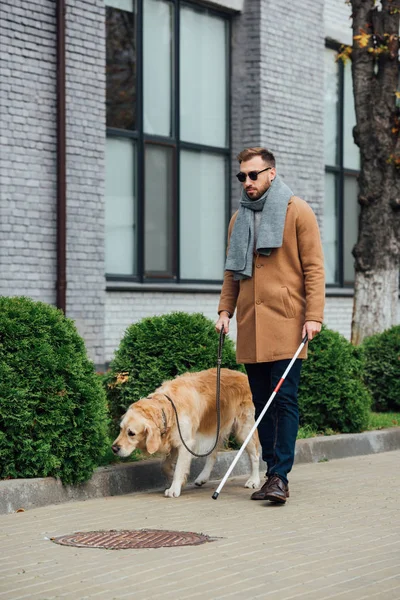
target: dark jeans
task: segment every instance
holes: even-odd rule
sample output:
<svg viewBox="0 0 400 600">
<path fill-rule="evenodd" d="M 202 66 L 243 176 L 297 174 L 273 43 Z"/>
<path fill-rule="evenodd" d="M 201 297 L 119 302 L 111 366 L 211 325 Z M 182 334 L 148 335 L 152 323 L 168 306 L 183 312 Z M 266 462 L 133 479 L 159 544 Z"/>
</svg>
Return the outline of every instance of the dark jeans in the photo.
<svg viewBox="0 0 400 600">
<path fill-rule="evenodd" d="M 262 457 L 268 467 L 267 476 L 277 474 L 287 485 L 288 481 L 287 475 L 291 470 L 294 461 L 295 445 L 298 430 L 299 416 L 297 397 L 302 361 L 301 359 L 297 359 L 292 367 L 258 427 L 258 432 L 262 449 Z M 257 419 L 290 362 L 290 359 L 271 362 L 249 364 L 245 365 L 247 373 L 255 407 L 255 418 Z"/>
</svg>

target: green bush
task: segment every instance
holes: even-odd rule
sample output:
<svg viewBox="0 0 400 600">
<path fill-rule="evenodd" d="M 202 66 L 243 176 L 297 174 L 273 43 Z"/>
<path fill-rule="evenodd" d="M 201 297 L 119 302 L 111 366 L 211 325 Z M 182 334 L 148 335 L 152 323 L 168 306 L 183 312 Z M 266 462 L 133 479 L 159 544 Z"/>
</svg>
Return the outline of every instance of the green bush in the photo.
<svg viewBox="0 0 400 600">
<path fill-rule="evenodd" d="M 105 393 L 91 363 L 88 359 L 83 341 L 78 334 L 72 321 L 64 317 L 63 313 L 52 306 L 23 297 L 0 297 L 0 478 L 15 478 L 57 476 L 65 483 L 76 483 L 88 480 L 106 448 L 107 440 L 107 410 Z"/>
<path fill-rule="evenodd" d="M 188 371 L 198 371 L 216 366 L 219 338 L 213 322 L 200 313 L 192 314 L 181 312 L 176 312 L 165 315 L 146 318 L 132 325 L 127 329 L 113 360 L 106 378 L 106 386 L 110 412 L 116 425 L 129 405 L 152 392 L 164 382 Z M 221 366 L 233 369 L 240 369 L 236 362 L 234 346 L 230 338 L 225 338 Z"/>
<path fill-rule="evenodd" d="M 324 326 L 321 331 L 309 344 L 308 358 L 303 364 L 299 393 L 300 423 L 322 432 L 328 429 L 345 433 L 358 432 L 366 429 L 368 425 L 371 400 L 369 393 L 362 381 L 362 377 L 364 357 L 361 349 L 354 346 L 338 333 L 328 329 Z"/>
<path fill-rule="evenodd" d="M 373 397 L 373 410 L 384 412 L 385 411 L 398 410 L 400 406 L 400 324 L 380 333 L 365 339 L 363 345 L 365 357 L 364 380 Z"/>
</svg>

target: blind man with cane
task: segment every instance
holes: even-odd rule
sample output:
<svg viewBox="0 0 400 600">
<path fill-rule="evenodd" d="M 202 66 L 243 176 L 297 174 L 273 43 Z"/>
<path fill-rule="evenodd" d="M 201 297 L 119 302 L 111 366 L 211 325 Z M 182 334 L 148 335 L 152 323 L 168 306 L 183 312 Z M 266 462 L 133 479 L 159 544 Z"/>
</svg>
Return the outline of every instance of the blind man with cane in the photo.
<svg viewBox="0 0 400 600">
<path fill-rule="evenodd" d="M 218 311 L 217 331 L 229 332 L 229 321 L 236 309 L 237 331 L 237 362 L 245 365 L 252 394 L 257 419 L 305 336 L 311 341 L 321 328 L 325 296 L 323 252 L 317 220 L 310 206 L 303 200 L 295 196 L 290 189 L 277 174 L 274 155 L 266 149 L 257 147 L 244 149 L 238 156 L 241 171 L 236 175 L 242 186 L 239 210 L 233 215 L 229 225 L 227 258 Z M 282 383 L 277 395 L 258 426 L 263 459 L 267 465 L 266 481 L 260 489 L 252 494 L 251 499 L 269 501 L 283 504 L 289 496 L 288 475 L 293 465 L 299 418 L 297 397 L 302 362 L 307 356 L 306 344 Z"/>
</svg>

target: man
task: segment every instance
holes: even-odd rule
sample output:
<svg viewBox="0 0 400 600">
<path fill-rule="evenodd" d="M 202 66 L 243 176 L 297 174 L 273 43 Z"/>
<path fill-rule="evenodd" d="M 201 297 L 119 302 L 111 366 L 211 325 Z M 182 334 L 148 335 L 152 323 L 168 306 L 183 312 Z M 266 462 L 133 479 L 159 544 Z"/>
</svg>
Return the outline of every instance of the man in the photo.
<svg viewBox="0 0 400 600">
<path fill-rule="evenodd" d="M 245 364 L 255 407 L 255 416 L 258 417 L 306 333 L 310 342 L 320 330 L 323 318 L 325 287 L 322 245 L 315 215 L 307 203 L 294 195 L 290 189 L 277 175 L 274 155 L 266 149 L 257 147 L 243 150 L 238 156 L 241 171 L 236 175 L 243 186 L 239 209 L 232 217 L 228 232 L 228 248 L 224 279 L 218 310 L 219 318 L 216 324 L 217 332 L 223 326 L 226 334 L 229 330 L 229 322 L 236 308 L 237 326 L 237 362 Z M 268 468 L 264 485 L 250 497 L 254 500 L 267 500 L 283 504 L 289 496 L 288 476 L 293 464 L 299 417 L 297 395 L 302 361 L 308 354 L 305 346 L 290 371 L 258 428 L 263 458 Z"/>
</svg>

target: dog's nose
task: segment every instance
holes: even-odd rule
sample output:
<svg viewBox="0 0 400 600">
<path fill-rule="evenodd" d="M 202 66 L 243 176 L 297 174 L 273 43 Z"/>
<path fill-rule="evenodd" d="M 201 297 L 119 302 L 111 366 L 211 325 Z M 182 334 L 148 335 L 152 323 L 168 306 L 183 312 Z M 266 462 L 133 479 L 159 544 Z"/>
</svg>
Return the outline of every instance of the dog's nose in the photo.
<svg viewBox="0 0 400 600">
<path fill-rule="evenodd" d="M 115 444 L 113 445 L 112 446 L 112 450 L 114 454 L 117 454 L 120 448 L 121 447 Z"/>
</svg>

